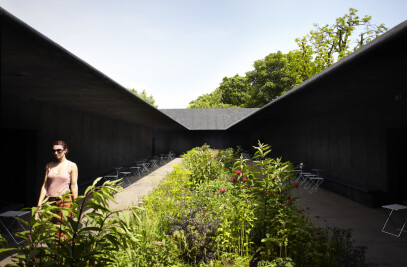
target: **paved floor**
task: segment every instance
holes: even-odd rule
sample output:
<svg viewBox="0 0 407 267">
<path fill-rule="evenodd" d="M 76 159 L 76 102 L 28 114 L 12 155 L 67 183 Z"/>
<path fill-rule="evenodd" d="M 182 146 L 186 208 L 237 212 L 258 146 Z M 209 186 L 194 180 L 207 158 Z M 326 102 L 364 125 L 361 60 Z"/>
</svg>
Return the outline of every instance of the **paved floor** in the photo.
<svg viewBox="0 0 407 267">
<path fill-rule="evenodd" d="M 182 158 L 176 158 L 141 178 L 132 177 L 131 182 L 133 183 L 129 186 L 123 189 L 123 191 L 115 195 L 115 199 L 117 203 L 110 202 L 109 207 L 113 209 L 122 209 L 131 207 L 138 204 L 142 197 L 150 192 L 159 184 L 160 180 L 173 170 L 173 166 L 182 162 Z"/>
<path fill-rule="evenodd" d="M 367 250 L 366 257 L 369 262 L 377 264 L 380 266 L 394 266 L 396 267 L 407 266 L 407 232 L 404 233 L 398 238 L 381 232 L 382 228 L 387 217 L 386 211 L 381 208 L 376 209 L 370 208 L 334 193 L 320 188 L 316 193 L 310 194 L 305 189 L 299 189 L 296 194 L 299 198 L 299 204 L 305 208 L 309 207 L 309 213 L 313 216 L 313 220 L 320 225 L 328 224 L 330 226 L 335 226 L 347 229 L 349 228 L 353 230 L 353 236 L 356 242 L 356 245 L 367 246 Z"/>
</svg>

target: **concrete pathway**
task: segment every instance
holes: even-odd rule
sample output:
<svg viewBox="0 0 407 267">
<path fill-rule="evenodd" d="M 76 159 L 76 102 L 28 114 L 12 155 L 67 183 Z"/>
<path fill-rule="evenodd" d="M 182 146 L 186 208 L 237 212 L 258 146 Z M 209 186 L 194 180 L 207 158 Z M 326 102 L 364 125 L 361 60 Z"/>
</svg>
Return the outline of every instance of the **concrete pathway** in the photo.
<svg viewBox="0 0 407 267">
<path fill-rule="evenodd" d="M 115 195 L 115 199 L 118 203 L 110 202 L 109 207 L 116 210 L 128 208 L 132 206 L 138 205 L 138 204 L 142 197 L 152 191 L 159 183 L 162 178 L 163 178 L 173 170 L 173 166 L 177 164 L 181 164 L 183 159 L 181 158 L 176 158 L 164 165 L 153 171 L 147 175 L 138 179 L 133 176 L 131 180 L 132 184 L 124 189 L 123 191 Z"/>
<path fill-rule="evenodd" d="M 308 211 L 313 217 L 313 221 L 320 225 L 336 226 L 345 229 L 349 228 L 353 230 L 353 236 L 356 242 L 356 245 L 367 246 L 367 250 L 366 257 L 368 262 L 382 266 L 394 266 L 396 267 L 407 266 L 407 233 L 405 232 L 398 238 L 381 232 L 383 226 L 387 217 L 387 211 L 381 208 L 373 209 L 343 197 L 337 194 L 320 188 L 316 193 L 310 194 L 305 189 L 298 189 L 296 194 L 299 198 L 299 205 L 305 208 L 309 207 Z"/>
</svg>

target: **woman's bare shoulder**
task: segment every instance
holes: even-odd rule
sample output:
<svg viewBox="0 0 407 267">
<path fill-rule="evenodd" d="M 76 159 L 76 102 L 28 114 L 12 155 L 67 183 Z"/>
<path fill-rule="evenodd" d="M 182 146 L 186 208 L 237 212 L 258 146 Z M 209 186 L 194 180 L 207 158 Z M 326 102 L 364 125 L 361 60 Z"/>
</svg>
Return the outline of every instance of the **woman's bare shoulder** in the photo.
<svg viewBox="0 0 407 267">
<path fill-rule="evenodd" d="M 71 169 L 77 169 L 77 167 L 76 163 L 72 162 L 73 161 L 68 161 L 69 165 Z"/>
<path fill-rule="evenodd" d="M 68 161 L 70 165 L 71 166 L 75 166 L 76 167 L 77 166 L 75 162 L 69 161 Z"/>
<path fill-rule="evenodd" d="M 46 164 L 45 168 L 47 169 L 51 168 L 55 166 L 55 162 L 50 162 Z"/>
</svg>

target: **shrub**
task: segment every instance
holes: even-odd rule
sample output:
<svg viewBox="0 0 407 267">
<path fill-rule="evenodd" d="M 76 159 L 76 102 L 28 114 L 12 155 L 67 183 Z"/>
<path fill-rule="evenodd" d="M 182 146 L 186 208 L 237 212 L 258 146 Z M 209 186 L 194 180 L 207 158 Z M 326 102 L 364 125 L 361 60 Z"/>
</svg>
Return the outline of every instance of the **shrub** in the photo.
<svg viewBox="0 0 407 267">
<path fill-rule="evenodd" d="M 40 218 L 33 217 L 28 224 L 30 230 L 19 235 L 27 241 L 28 247 L 4 249 L 0 251 L 14 250 L 17 254 L 15 264 L 38 266 L 42 264 L 76 266 L 94 265 L 125 266 L 298 266 L 363 266 L 365 249 L 355 246 L 351 236 L 351 231 L 335 228 L 315 227 L 304 210 L 296 205 L 296 200 L 292 196 L 292 166 L 290 162 L 284 162 L 279 158 L 270 158 L 270 146 L 260 143 L 255 148 L 254 161 L 247 160 L 241 156 L 235 160 L 237 150 L 229 149 L 222 151 L 212 150 L 206 145 L 192 149 L 184 155 L 184 165 L 174 167 L 174 171 L 167 176 L 155 190 L 143 198 L 141 206 L 122 211 L 113 211 L 108 208 L 108 200 L 113 200 L 113 194 L 121 189 L 110 181 L 97 188 L 96 183 L 88 188 L 84 196 L 79 197 L 71 208 L 63 210 L 65 221 L 59 226 L 49 222 L 54 216 L 56 208 L 46 203 L 40 211 Z M 68 238 L 64 240 L 54 233 L 58 230 L 65 234 Z M 32 214 L 36 213 L 38 209 L 32 208 Z M 220 156 L 224 163 L 218 161 Z"/>
<path fill-rule="evenodd" d="M 17 234 L 20 238 L 24 239 L 27 245 L 23 247 L 16 248 L 12 251 L 17 254 L 13 255 L 14 265 L 23 266 L 41 266 L 45 264 L 56 266 L 70 266 L 105 265 L 113 263 L 115 259 L 112 255 L 112 251 L 127 247 L 128 241 L 133 241 L 137 240 L 136 236 L 128 231 L 129 222 L 129 218 L 125 215 L 123 220 L 119 215 L 122 212 L 109 209 L 107 200 L 113 200 L 113 193 L 117 192 L 121 189 L 116 186 L 116 182 L 106 182 L 101 186 L 96 186 L 99 178 L 88 188 L 83 196 L 80 196 L 75 200 L 70 208 L 59 208 L 52 205 L 52 203 L 45 202 L 40 209 L 33 207 L 30 221 L 19 220 L 27 226 L 29 230 Z M 52 223 L 52 218 L 59 218 L 56 214 L 56 209 L 62 209 L 62 213 L 63 219 L 60 225 Z M 62 199 L 67 199 L 67 194 Z"/>
<path fill-rule="evenodd" d="M 208 145 L 203 145 L 205 146 L 195 148 L 191 150 L 182 156 L 184 159 L 184 163 L 186 168 L 191 171 L 190 181 L 196 186 L 201 183 L 206 182 L 218 178 L 221 174 L 223 169 L 223 165 L 221 161 L 217 158 L 214 152 L 210 149 Z"/>
</svg>

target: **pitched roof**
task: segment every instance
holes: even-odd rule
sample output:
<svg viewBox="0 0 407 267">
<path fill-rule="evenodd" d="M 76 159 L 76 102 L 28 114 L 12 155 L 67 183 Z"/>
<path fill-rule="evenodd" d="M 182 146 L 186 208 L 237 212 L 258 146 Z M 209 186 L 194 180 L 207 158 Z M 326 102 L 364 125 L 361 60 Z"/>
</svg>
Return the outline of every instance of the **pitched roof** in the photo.
<svg viewBox="0 0 407 267">
<path fill-rule="evenodd" d="M 1 31 L 1 77 L 2 95 L 18 95 L 30 99 L 66 108 L 132 123 L 141 124 L 155 129 L 170 130 L 186 130 L 183 126 L 167 116 L 101 72 L 31 27 L 0 7 Z"/>
<path fill-rule="evenodd" d="M 231 125 L 243 119 L 258 110 L 258 108 L 204 108 L 200 109 L 160 109 L 160 111 L 172 118 L 190 130 L 225 130 Z"/>
</svg>

